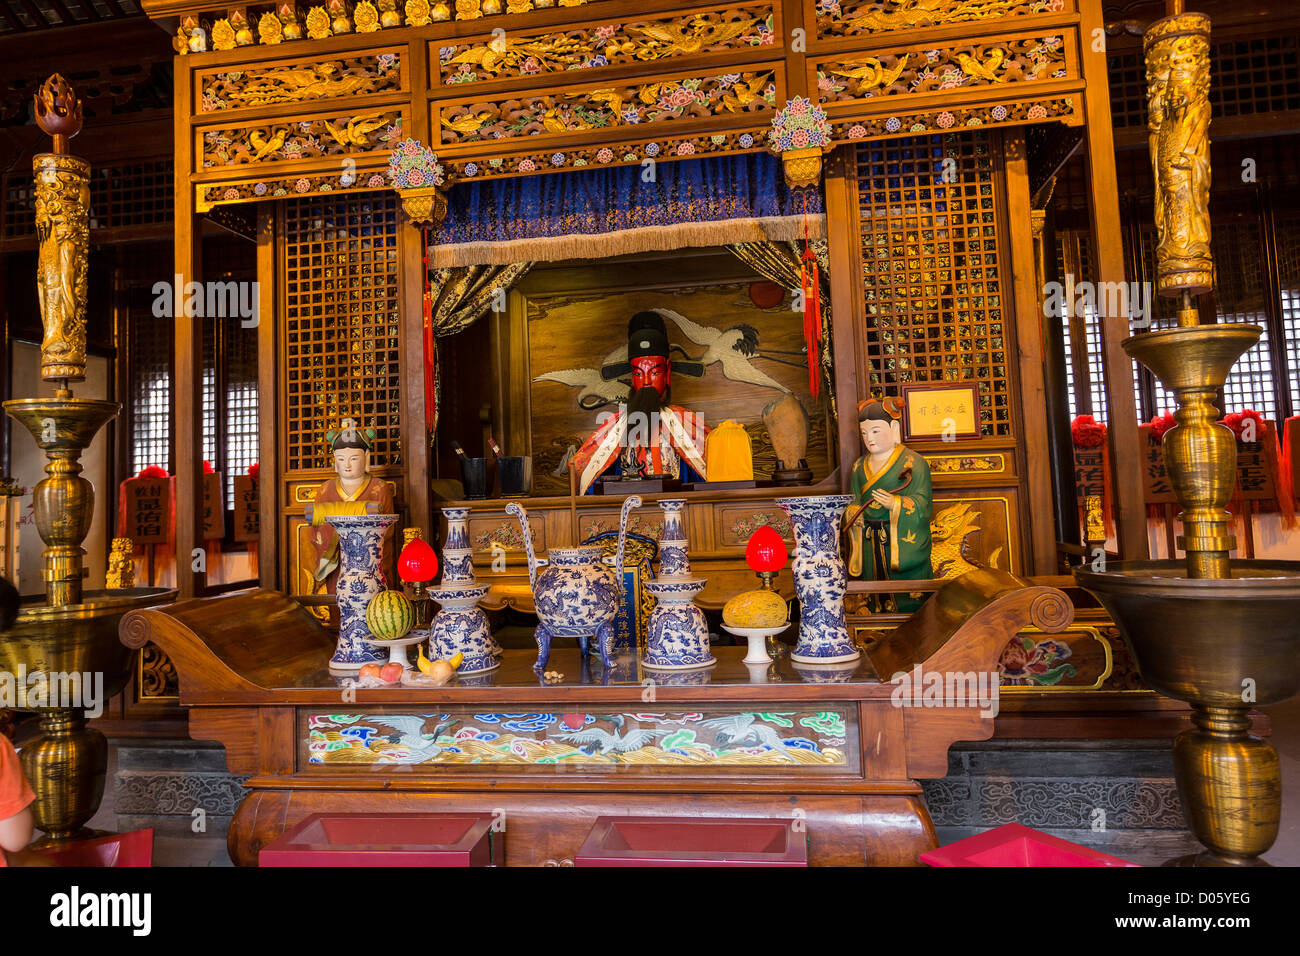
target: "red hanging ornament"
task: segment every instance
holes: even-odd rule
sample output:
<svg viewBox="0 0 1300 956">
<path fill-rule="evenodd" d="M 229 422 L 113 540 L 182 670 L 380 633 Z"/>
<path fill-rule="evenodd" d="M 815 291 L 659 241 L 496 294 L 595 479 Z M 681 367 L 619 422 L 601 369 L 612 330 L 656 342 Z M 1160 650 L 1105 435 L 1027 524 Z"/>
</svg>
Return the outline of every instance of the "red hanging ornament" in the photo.
<svg viewBox="0 0 1300 956">
<path fill-rule="evenodd" d="M 820 298 L 820 282 L 817 258 L 811 247 L 808 236 L 808 220 L 807 199 L 806 192 L 803 197 L 804 225 L 804 249 L 800 269 L 801 291 L 803 302 L 804 336 L 808 361 L 810 394 L 814 399 L 819 395 L 818 372 L 820 354 L 820 344 L 823 331 Z"/>
<path fill-rule="evenodd" d="M 436 429 L 438 420 L 438 412 L 436 396 L 436 346 L 433 327 L 431 284 L 429 278 L 428 227 L 422 229 L 422 240 L 424 252 L 423 264 L 424 268 L 422 305 L 423 311 L 423 374 L 426 415 L 426 428 L 430 438 Z"/>
</svg>

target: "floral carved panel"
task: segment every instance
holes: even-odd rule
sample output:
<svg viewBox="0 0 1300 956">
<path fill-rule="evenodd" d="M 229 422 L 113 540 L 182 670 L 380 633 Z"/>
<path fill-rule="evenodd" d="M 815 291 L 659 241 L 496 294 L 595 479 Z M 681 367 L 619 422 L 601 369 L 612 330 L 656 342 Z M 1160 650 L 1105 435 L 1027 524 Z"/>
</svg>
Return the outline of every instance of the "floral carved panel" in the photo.
<svg viewBox="0 0 1300 956">
<path fill-rule="evenodd" d="M 1073 0 L 816 0 L 816 17 L 818 35 L 827 38 L 839 38 L 941 26 L 959 23 L 975 23 L 1073 11 Z"/>
<path fill-rule="evenodd" d="M 314 158 L 389 149 L 402 138 L 402 115 L 399 108 L 351 114 L 320 116 L 307 120 L 273 121 L 249 127 L 220 127 L 206 130 L 203 135 L 202 166 L 207 168 Z"/>
<path fill-rule="evenodd" d="M 980 86 L 1019 83 L 1069 76 L 1064 43 L 1061 35 L 990 40 L 944 48 L 911 48 L 874 57 L 820 64 L 818 71 L 818 96 L 823 105 L 876 97 L 936 93 Z"/>
<path fill-rule="evenodd" d="M 443 85 L 627 65 L 707 54 L 776 46 L 779 29 L 772 4 L 746 4 L 680 16 L 583 26 L 564 31 L 531 35 L 521 33 L 466 41 L 437 47 L 436 58 Z"/>
<path fill-rule="evenodd" d="M 395 52 L 381 52 L 331 59 L 248 66 L 238 69 L 208 72 L 200 75 L 200 102 L 196 112 L 202 113 L 400 91 L 403 87 L 400 56 Z"/>
<path fill-rule="evenodd" d="M 773 70 L 657 80 L 652 82 L 624 84 L 598 89 L 563 90 L 443 105 L 435 110 L 442 144 L 449 146 L 495 139 L 514 139 L 537 135 L 559 135 L 684 120 L 709 119 L 730 114 L 740 117 L 773 110 L 778 93 Z"/>
</svg>

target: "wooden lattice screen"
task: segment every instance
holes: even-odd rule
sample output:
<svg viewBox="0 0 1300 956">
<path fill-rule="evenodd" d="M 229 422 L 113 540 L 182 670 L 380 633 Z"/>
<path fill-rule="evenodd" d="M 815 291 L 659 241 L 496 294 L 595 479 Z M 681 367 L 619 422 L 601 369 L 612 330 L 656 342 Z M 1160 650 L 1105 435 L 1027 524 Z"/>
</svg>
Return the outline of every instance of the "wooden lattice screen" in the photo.
<svg viewBox="0 0 1300 956">
<path fill-rule="evenodd" d="M 288 472 L 329 467 L 323 434 L 349 416 L 361 427 L 374 427 L 379 434 L 372 456 L 373 466 L 400 465 L 399 290 L 398 281 L 397 198 L 389 193 L 299 199 L 285 202 L 282 265 L 286 295 L 284 322 L 286 405 L 286 468 Z"/>
<path fill-rule="evenodd" d="M 173 160 L 169 157 L 93 168 L 91 179 L 90 229 L 127 227 L 170 223 L 173 217 Z M 4 182 L 3 237 L 9 240 L 35 235 L 33 178 L 28 163 L 6 176 Z"/>
<path fill-rule="evenodd" d="M 1278 279 L 1280 291 L 1284 349 L 1289 375 L 1289 384 L 1293 412 L 1300 409 L 1300 218 L 1290 215 L 1277 218 Z"/>
<path fill-rule="evenodd" d="M 900 384 L 980 380 L 982 434 L 998 436 L 1012 435 L 1009 371 L 1004 327 L 997 213 L 998 191 L 988 133 L 975 131 L 862 144 L 857 151 L 857 166 L 867 327 L 866 364 L 872 393 L 896 394 Z"/>
<path fill-rule="evenodd" d="M 1300 37 L 1292 35 L 1223 40 L 1212 44 L 1213 77 L 1210 94 L 1213 117 L 1239 116 L 1300 109 Z M 1117 128 L 1143 127 L 1147 124 L 1145 68 L 1140 48 L 1109 54 L 1107 60 L 1113 125 Z"/>
</svg>

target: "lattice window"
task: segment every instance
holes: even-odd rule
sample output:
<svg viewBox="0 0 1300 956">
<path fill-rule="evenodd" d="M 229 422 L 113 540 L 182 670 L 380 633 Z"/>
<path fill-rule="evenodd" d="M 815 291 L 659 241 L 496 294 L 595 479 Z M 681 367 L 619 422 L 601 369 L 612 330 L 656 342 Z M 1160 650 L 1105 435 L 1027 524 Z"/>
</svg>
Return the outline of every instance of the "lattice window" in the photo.
<svg viewBox="0 0 1300 956">
<path fill-rule="evenodd" d="M 358 196 L 302 198 L 285 203 L 285 241 L 282 247 L 283 274 L 286 278 L 285 363 L 287 394 L 287 471 L 329 466 L 323 434 L 349 416 L 361 427 L 374 427 L 379 434 L 371 461 L 374 465 L 400 464 L 399 403 L 399 304 L 396 196 L 364 193 Z"/>
<path fill-rule="evenodd" d="M 1300 37 L 1293 35 L 1249 38 L 1212 43 L 1213 80 L 1210 91 L 1212 115 L 1216 117 L 1269 113 L 1279 111 L 1300 109 Z M 1113 123 L 1116 128 L 1145 126 L 1147 122 L 1145 70 L 1140 49 L 1108 54 L 1108 72 Z"/>
<path fill-rule="evenodd" d="M 173 161 L 169 158 L 93 168 L 90 185 L 91 193 L 90 230 L 170 223 L 173 217 Z M 35 235 L 33 178 L 29 168 L 6 175 L 4 186 L 4 238 L 10 239 Z"/>
<path fill-rule="evenodd" d="M 1276 220 L 1281 316 L 1285 357 L 1288 371 L 1288 385 L 1293 411 L 1300 409 L 1300 218 L 1280 218 Z"/>
<path fill-rule="evenodd" d="M 996 223 L 997 185 L 986 132 L 921 137 L 860 145 L 857 156 L 867 328 L 867 370 L 872 391 L 896 394 L 900 385 L 912 382 L 981 381 L 981 423 L 983 435 L 1011 435 L 1010 384 L 1001 299 L 1000 262 Z"/>
<path fill-rule="evenodd" d="M 227 339 L 225 396 L 226 436 L 225 474 L 227 507 L 234 508 L 234 477 L 246 474 L 250 465 L 259 460 L 259 417 L 257 371 L 258 363 L 256 329 L 234 324 Z"/>
<path fill-rule="evenodd" d="M 129 318 L 131 369 L 130 422 L 131 431 L 130 456 L 130 475 L 134 476 L 147 466 L 158 465 L 171 472 L 170 447 L 171 416 L 170 412 L 171 394 L 172 320 L 170 316 L 154 317 L 151 309 L 132 307 Z"/>
<path fill-rule="evenodd" d="M 1143 225 L 1137 229 L 1139 247 L 1135 254 L 1141 257 L 1130 275 L 1134 281 L 1149 283 L 1151 330 L 1173 327 L 1177 324 L 1177 310 L 1180 303 L 1177 299 L 1156 294 L 1155 287 L 1157 234 L 1154 225 Z M 1157 379 L 1134 360 L 1133 365 L 1139 423 L 1145 423 L 1156 417 L 1175 410 L 1176 402 L 1172 392 L 1167 391 Z M 1127 248 L 1130 238 L 1130 231 L 1125 229 L 1124 238 L 1129 261 L 1134 262 L 1134 251 Z M 1149 383 L 1151 402 L 1147 401 L 1144 383 Z"/>
<path fill-rule="evenodd" d="M 1273 380 L 1273 364 L 1269 342 L 1269 327 L 1265 287 L 1260 269 L 1261 255 L 1258 222 L 1253 218 L 1212 222 L 1211 242 L 1216 274 L 1215 302 L 1219 321 L 1257 324 L 1265 329 L 1260 341 L 1238 360 L 1225 382 L 1223 414 L 1252 408 L 1268 419 L 1276 419 L 1278 411 Z"/>
<path fill-rule="evenodd" d="M 202 321 L 202 358 L 203 364 L 201 386 L 201 401 L 202 407 L 201 430 L 202 459 L 212 464 L 217 471 L 221 468 L 217 439 L 216 378 L 216 323 L 221 320 L 214 317 L 205 317 Z"/>
</svg>

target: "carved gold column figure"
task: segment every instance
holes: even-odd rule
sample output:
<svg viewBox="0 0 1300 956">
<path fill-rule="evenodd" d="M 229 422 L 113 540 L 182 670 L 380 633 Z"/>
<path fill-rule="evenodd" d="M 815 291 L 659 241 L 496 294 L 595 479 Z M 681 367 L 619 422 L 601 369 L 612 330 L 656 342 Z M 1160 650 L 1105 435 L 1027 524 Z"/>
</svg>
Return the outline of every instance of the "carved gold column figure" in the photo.
<svg viewBox="0 0 1300 956">
<path fill-rule="evenodd" d="M 1156 220 L 1159 236 L 1157 287 L 1161 295 L 1183 297 L 1176 327 L 1136 334 L 1122 343 L 1126 353 L 1146 365 L 1177 400 L 1176 425 L 1163 436 L 1162 449 L 1170 485 L 1182 508 L 1183 533 L 1175 544 L 1186 552 L 1185 561 L 1140 561 L 1108 566 L 1105 570 L 1075 569 L 1078 582 L 1097 594 L 1130 645 L 1144 680 L 1158 693 L 1191 703 L 1194 728 L 1176 737 L 1173 747 L 1175 773 L 1188 825 L 1208 851 L 1180 863 L 1250 865 L 1276 841 L 1281 814 L 1280 763 L 1273 746 L 1250 733 L 1250 709 L 1287 700 L 1300 690 L 1300 562 L 1228 560 L 1237 543 L 1229 531 L 1231 516 L 1226 510 L 1236 471 L 1236 443 L 1214 403 L 1234 363 L 1261 338 L 1260 326 L 1234 323 L 1200 325 L 1193 297 L 1210 291 L 1214 274 L 1209 245 L 1209 19 L 1200 13 L 1183 13 L 1180 0 L 1173 0 L 1170 15 L 1147 28 L 1145 41 Z"/>
<path fill-rule="evenodd" d="M 1154 201 L 1157 234 L 1157 292 L 1166 296 L 1183 296 L 1185 309 L 1193 296 L 1211 291 L 1213 279 L 1208 202 L 1211 177 L 1209 152 L 1210 20 L 1204 14 L 1178 12 L 1149 26 L 1144 35 L 1149 116 L 1149 144 L 1155 184 Z M 1196 324 L 1193 315 L 1180 317 L 1180 324 Z"/>
<path fill-rule="evenodd" d="M 37 287 L 44 334 L 42 345 L 42 375 L 47 381 L 64 380 L 75 383 L 85 379 L 85 364 L 89 189 L 90 163 L 67 153 L 68 141 L 79 132 L 82 120 L 82 103 L 59 73 L 52 75 L 35 96 L 35 114 L 38 125 L 54 138 L 53 152 L 36 155 L 32 160 L 35 180 L 35 217 L 39 251 Z"/>
</svg>

